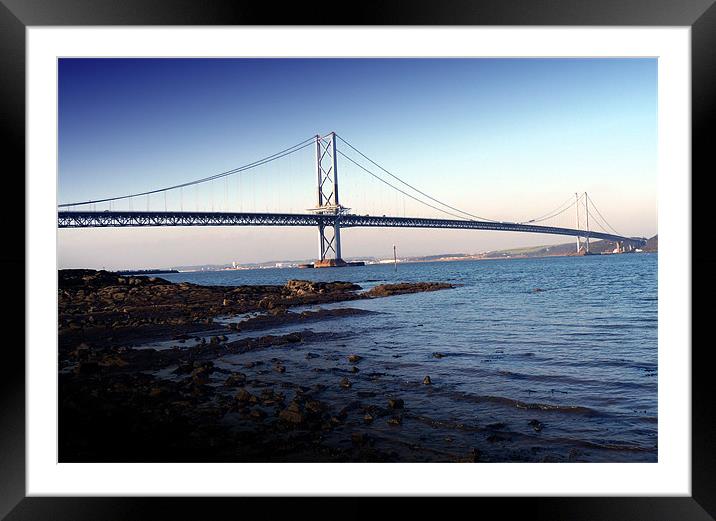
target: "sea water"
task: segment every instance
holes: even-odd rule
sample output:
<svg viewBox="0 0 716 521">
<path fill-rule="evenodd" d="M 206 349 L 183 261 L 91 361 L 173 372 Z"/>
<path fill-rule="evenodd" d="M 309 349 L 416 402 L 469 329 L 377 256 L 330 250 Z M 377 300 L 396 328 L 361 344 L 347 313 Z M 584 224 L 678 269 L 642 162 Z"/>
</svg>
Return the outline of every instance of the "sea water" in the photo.
<svg viewBox="0 0 716 521">
<path fill-rule="evenodd" d="M 657 461 L 657 266 L 658 254 L 641 253 L 617 255 L 416 263 L 383 264 L 358 267 L 319 269 L 267 269 L 174 273 L 160 276 L 173 282 L 185 281 L 208 285 L 283 284 L 290 279 L 355 282 L 366 289 L 384 283 L 430 281 L 455 283 L 454 289 L 324 305 L 366 309 L 377 313 L 274 328 L 259 334 L 280 334 L 303 329 L 334 335 L 335 339 L 289 349 L 282 347 L 258 356 L 280 357 L 297 384 L 309 385 L 349 375 L 353 382 L 352 393 L 399 396 L 405 400 L 407 417 L 401 428 L 387 427 L 384 422 L 370 427 L 377 435 L 439 454 L 460 454 L 477 445 L 490 461 Z M 363 356 L 358 374 L 348 374 L 347 353 Z M 347 393 L 336 384 L 327 390 L 338 400 Z M 432 385 L 423 385 L 424 376 L 430 376 Z M 320 356 L 307 360 L 308 351 Z"/>
</svg>

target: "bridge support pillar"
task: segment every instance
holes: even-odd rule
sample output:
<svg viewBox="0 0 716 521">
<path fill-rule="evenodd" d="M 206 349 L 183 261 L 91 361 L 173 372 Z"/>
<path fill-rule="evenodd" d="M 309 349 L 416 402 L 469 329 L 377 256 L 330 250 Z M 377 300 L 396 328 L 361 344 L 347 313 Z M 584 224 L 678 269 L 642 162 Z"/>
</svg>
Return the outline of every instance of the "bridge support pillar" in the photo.
<svg viewBox="0 0 716 521">
<path fill-rule="evenodd" d="M 575 193 L 575 198 L 576 220 L 576 229 L 579 230 L 579 197 L 577 193 Z M 579 235 L 577 235 L 576 240 L 576 253 L 579 254 L 581 248 L 580 239 Z"/>
<path fill-rule="evenodd" d="M 335 132 L 331 133 L 325 136 L 316 135 L 317 206 L 312 210 L 322 215 L 331 217 L 323 224 L 319 225 L 319 259 L 314 263 L 314 267 L 335 267 L 348 265 L 343 260 L 341 254 L 340 223 L 340 215 L 346 209 L 340 205 L 338 187 L 338 170 Z"/>
<path fill-rule="evenodd" d="M 336 259 L 342 259 L 341 250 L 340 227 L 340 220 L 337 215 L 334 225 L 334 233 L 335 255 Z"/>
<path fill-rule="evenodd" d="M 589 218 L 588 201 L 588 197 L 587 192 L 584 193 L 585 201 L 585 209 L 586 229 L 585 248 L 586 254 L 589 254 Z"/>
</svg>

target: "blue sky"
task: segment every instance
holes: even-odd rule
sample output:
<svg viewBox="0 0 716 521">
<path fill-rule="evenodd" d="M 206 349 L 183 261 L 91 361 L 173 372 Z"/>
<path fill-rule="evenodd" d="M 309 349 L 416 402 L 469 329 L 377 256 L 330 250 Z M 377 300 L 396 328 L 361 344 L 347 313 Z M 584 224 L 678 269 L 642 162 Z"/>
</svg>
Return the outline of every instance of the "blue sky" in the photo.
<svg viewBox="0 0 716 521">
<path fill-rule="evenodd" d="M 70 202 L 142 191 L 204 177 L 266 156 L 318 133 L 336 131 L 389 170 L 428 193 L 466 211 L 498 220 L 525 220 L 551 210 L 575 192 L 587 191 L 611 225 L 626 235 L 651 236 L 657 232 L 656 170 L 657 166 L 657 60 L 649 59 L 63 59 L 59 61 L 59 202 Z M 317 247 L 314 229 L 252 229 L 62 230 L 59 235 L 60 267 L 131 267 L 314 257 Z M 420 234 L 404 230 L 350 230 L 344 239 L 345 256 L 382 255 L 397 240 L 406 255 L 446 252 L 475 252 L 505 247 L 564 242 L 556 236 L 467 231 Z M 314 194 L 311 150 L 303 150 L 293 160 L 214 188 L 213 204 L 237 203 L 243 193 L 264 191 L 264 196 L 296 210 L 311 204 Z M 375 187 L 347 164 L 342 165 L 342 202 L 362 213 L 378 208 L 376 201 L 368 202 Z M 207 194 L 195 193 L 193 204 L 209 206 Z M 230 245 L 238 239 L 253 246 L 238 251 Z M 382 205 L 403 205 L 386 193 Z M 181 248 L 189 236 L 197 248 Z M 160 201 L 148 201 L 153 209 Z"/>
</svg>

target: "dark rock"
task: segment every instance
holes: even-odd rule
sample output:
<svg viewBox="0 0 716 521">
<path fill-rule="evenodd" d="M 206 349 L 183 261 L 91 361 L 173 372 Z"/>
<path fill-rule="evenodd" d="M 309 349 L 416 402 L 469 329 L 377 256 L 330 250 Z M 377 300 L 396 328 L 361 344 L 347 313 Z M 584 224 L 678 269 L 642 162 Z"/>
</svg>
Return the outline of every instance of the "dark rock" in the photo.
<svg viewBox="0 0 716 521">
<path fill-rule="evenodd" d="M 376 286 L 365 293 L 365 296 L 372 298 L 375 297 L 383 297 L 402 294 L 441 290 L 442 289 L 450 289 L 455 287 L 454 285 L 447 283 L 425 282 L 420 282 L 416 283 L 384 284 Z"/>
<path fill-rule="evenodd" d="M 243 386 L 246 381 L 246 375 L 242 373 L 232 373 L 225 381 L 225 385 L 234 387 L 237 386 Z"/>
<path fill-rule="evenodd" d="M 480 450 L 476 448 L 472 448 L 468 453 L 468 454 L 464 461 L 469 462 L 479 462 L 481 458 L 482 455 Z"/>
<path fill-rule="evenodd" d="M 261 403 L 268 406 L 275 405 L 284 401 L 284 395 L 281 393 L 276 393 L 271 389 L 265 389 L 261 392 L 260 397 Z"/>
<path fill-rule="evenodd" d="M 355 432 L 351 434 L 351 440 L 354 445 L 359 446 L 372 445 L 372 440 L 367 434 L 359 432 Z"/>
<path fill-rule="evenodd" d="M 244 389 L 242 389 L 236 394 L 235 399 L 238 401 L 247 403 L 253 400 L 256 401 L 256 399 L 251 393 Z"/>
<path fill-rule="evenodd" d="M 362 358 L 361 356 L 354 354 L 352 354 L 347 357 L 347 358 L 349 362 L 354 364 L 360 361 Z"/>
<path fill-rule="evenodd" d="M 90 346 L 85 343 L 80 343 L 72 354 L 82 361 L 88 360 L 90 356 L 91 352 Z"/>
<path fill-rule="evenodd" d="M 270 310 L 276 307 L 281 305 L 277 299 L 273 297 L 264 297 L 258 302 L 258 306 L 263 309 Z"/>
<path fill-rule="evenodd" d="M 360 401 L 352 401 L 340 409 L 337 414 L 341 419 L 345 419 L 350 411 L 360 409 L 362 405 Z"/>
<path fill-rule="evenodd" d="M 266 417 L 268 415 L 263 410 L 259 409 L 253 409 L 250 414 L 250 416 L 256 419 L 262 419 Z"/>
<path fill-rule="evenodd" d="M 192 373 L 191 380 L 194 384 L 200 385 L 204 385 L 208 384 L 209 380 L 209 373 L 199 369 Z"/>
<path fill-rule="evenodd" d="M 580 450 L 575 448 L 571 448 L 568 454 L 568 461 L 572 462 L 577 461 L 584 455 L 583 451 Z"/>
<path fill-rule="evenodd" d="M 340 386 L 343 388 L 349 388 L 353 385 L 352 384 L 348 379 L 344 378 L 340 381 Z"/>
<path fill-rule="evenodd" d="M 85 375 L 94 374 L 98 372 L 100 368 L 99 367 L 99 363 L 96 361 L 84 361 L 79 364 L 76 368 L 76 373 L 81 375 Z"/>
<path fill-rule="evenodd" d="M 100 366 L 105 367 L 123 367 L 127 365 L 127 362 L 122 358 L 116 355 L 104 355 L 98 362 Z"/>
<path fill-rule="evenodd" d="M 279 413 L 279 419 L 292 424 L 302 424 L 305 420 L 305 416 L 301 406 L 298 402 L 294 401 L 285 409 Z"/>
<path fill-rule="evenodd" d="M 432 355 L 432 357 L 437 358 L 442 358 L 446 356 L 444 353 L 437 352 L 433 352 Z"/>
<path fill-rule="evenodd" d="M 389 399 L 388 402 L 388 407 L 392 409 L 403 409 L 404 407 L 404 400 L 402 399 Z"/>
<path fill-rule="evenodd" d="M 432 383 L 430 376 L 427 376 L 427 374 L 423 380 L 423 384 L 426 385 L 431 385 Z"/>
<path fill-rule="evenodd" d="M 528 425 L 532 427 L 535 432 L 539 432 L 543 430 L 544 426 L 545 425 L 541 422 L 535 419 L 528 421 Z"/>
<path fill-rule="evenodd" d="M 290 343 L 296 343 L 301 341 L 302 339 L 301 335 L 298 333 L 291 333 L 285 336 L 286 340 Z"/>
<path fill-rule="evenodd" d="M 191 372 L 191 376 L 194 378 L 202 376 L 207 376 L 215 371 L 213 364 L 213 362 L 209 362 L 205 362 L 201 364 L 194 363 L 193 365 L 194 369 Z"/>
<path fill-rule="evenodd" d="M 317 400 L 310 400 L 306 402 L 305 407 L 306 411 L 311 413 L 316 414 L 323 412 L 325 408 L 324 404 Z"/>
<path fill-rule="evenodd" d="M 319 288 L 317 283 L 309 281 L 303 280 L 290 280 L 286 282 L 285 287 L 290 293 L 301 295 L 308 293 L 317 293 Z"/>
<path fill-rule="evenodd" d="M 489 442 L 493 443 L 505 441 L 511 441 L 511 438 L 509 437 L 498 434 L 492 434 L 485 439 Z"/>
<path fill-rule="evenodd" d="M 398 426 L 402 425 L 402 416 L 395 416 L 388 419 L 387 422 L 389 425 Z"/>
<path fill-rule="evenodd" d="M 334 282 L 330 283 L 301 280 L 289 280 L 284 286 L 290 294 L 298 296 L 329 293 L 339 293 L 350 292 L 362 289 L 360 286 L 349 282 Z"/>
</svg>

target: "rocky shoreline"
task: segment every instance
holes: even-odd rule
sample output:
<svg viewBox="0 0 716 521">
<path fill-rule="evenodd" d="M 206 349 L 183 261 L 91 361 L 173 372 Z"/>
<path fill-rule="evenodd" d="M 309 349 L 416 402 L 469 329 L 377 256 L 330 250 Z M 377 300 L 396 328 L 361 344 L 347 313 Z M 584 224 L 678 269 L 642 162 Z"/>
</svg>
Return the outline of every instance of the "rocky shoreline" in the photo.
<svg viewBox="0 0 716 521">
<path fill-rule="evenodd" d="M 405 461 L 405 454 L 399 454 L 392 446 L 383 448 L 373 435 L 355 426 L 377 423 L 399 429 L 410 409 L 399 396 L 353 389 L 352 375 L 360 372 L 362 356 L 346 353 L 340 360 L 323 358 L 309 371 L 317 377 L 310 384 L 298 374 L 286 376 L 286 364 L 280 353 L 300 354 L 306 365 L 320 357 L 304 349 L 303 344 L 340 343 L 342 333 L 313 333 L 304 324 L 373 312 L 349 307 L 311 309 L 298 312 L 291 308 L 379 298 L 453 288 L 452 284 L 427 282 L 378 285 L 367 291 L 353 283 L 292 280 L 282 286 L 203 286 L 186 283 L 175 284 L 157 277 L 125 276 L 94 270 L 60 270 L 58 283 L 59 455 L 60 462 L 101 461 L 133 462 L 190 461 Z M 428 451 L 407 447 L 424 460 L 445 460 L 445 455 L 434 457 Z M 261 331 L 279 327 L 287 333 L 261 335 Z M 451 460 L 477 460 L 474 451 Z M 268 353 L 276 356 L 248 359 L 244 357 Z M 382 374 L 367 374 L 368 381 L 379 380 Z M 429 377 L 422 384 L 431 385 Z"/>
</svg>

